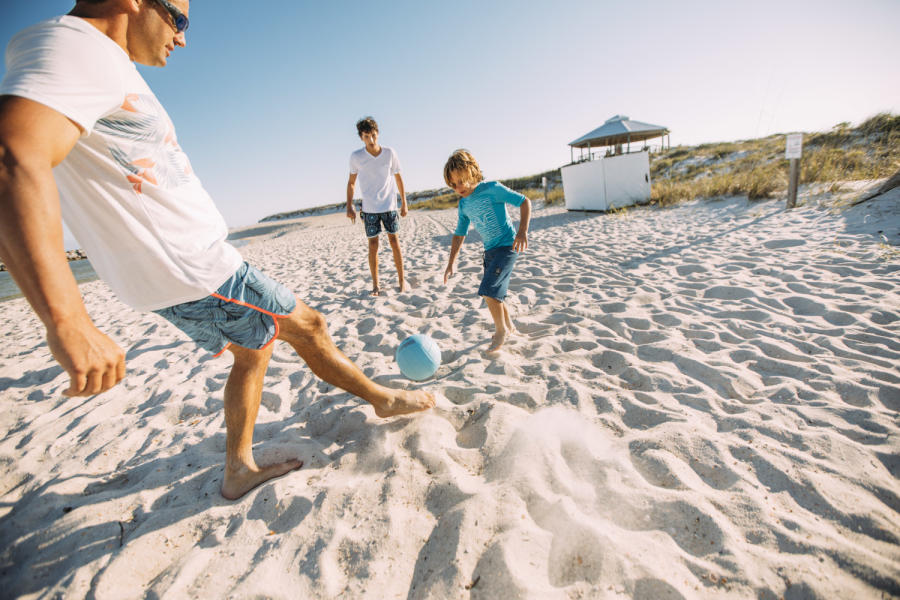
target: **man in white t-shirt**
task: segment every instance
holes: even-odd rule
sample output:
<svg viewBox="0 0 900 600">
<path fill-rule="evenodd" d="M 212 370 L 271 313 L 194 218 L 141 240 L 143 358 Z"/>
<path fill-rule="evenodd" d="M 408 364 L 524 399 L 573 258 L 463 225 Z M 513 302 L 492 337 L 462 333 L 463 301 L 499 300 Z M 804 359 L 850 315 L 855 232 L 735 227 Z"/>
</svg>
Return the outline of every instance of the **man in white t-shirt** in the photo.
<svg viewBox="0 0 900 600">
<path fill-rule="evenodd" d="M 298 459 L 260 467 L 254 461 L 251 448 L 253 429 L 274 339 L 289 342 L 317 376 L 370 402 L 381 417 L 429 409 L 435 403 L 432 394 L 389 389 L 372 382 L 331 342 L 324 317 L 247 263 L 225 240 L 228 228 L 179 147 L 172 122 L 133 64 L 164 66 L 175 46 L 184 46 L 190 0 L 78 0 L 70 13 L 27 28 L 12 38 L 6 51 L 7 72 L 0 86 L 0 257 L 46 328 L 49 350 L 71 378 L 66 396 L 90 396 L 110 389 L 125 377 L 125 352 L 95 326 L 87 312 L 63 251 L 61 217 L 67 222 L 97 271 L 119 298 L 136 309 L 158 312 L 210 352 L 231 351 L 234 360 L 224 393 L 227 457 L 221 494 L 235 499 L 259 484 L 302 466 Z"/>
<path fill-rule="evenodd" d="M 353 152 L 350 157 L 350 173 L 347 188 L 347 216 L 355 223 L 356 213 L 352 202 L 357 181 L 359 182 L 362 199 L 362 219 L 368 241 L 368 260 L 373 282 L 372 295 L 380 295 L 378 256 L 379 236 L 383 224 L 387 233 L 399 279 L 399 291 L 405 291 L 405 283 L 402 254 L 398 238 L 400 217 L 405 217 L 408 209 L 399 160 L 396 153 L 392 148 L 380 146 L 378 142 L 378 125 L 372 117 L 365 117 L 357 122 L 357 131 L 366 146 Z M 399 216 L 397 210 L 397 189 L 401 199 Z"/>
</svg>

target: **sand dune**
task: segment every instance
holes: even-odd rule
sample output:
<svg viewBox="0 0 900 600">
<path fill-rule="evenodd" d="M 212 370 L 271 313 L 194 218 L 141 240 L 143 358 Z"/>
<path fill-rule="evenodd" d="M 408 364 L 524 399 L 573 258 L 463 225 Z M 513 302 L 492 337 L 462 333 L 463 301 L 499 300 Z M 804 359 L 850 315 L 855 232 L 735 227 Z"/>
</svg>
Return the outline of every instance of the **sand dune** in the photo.
<svg viewBox="0 0 900 600">
<path fill-rule="evenodd" d="M 161 319 L 124 308 L 101 281 L 81 286 L 91 315 L 127 352 L 129 375 L 120 387 L 89 399 L 65 399 L 66 376 L 50 357 L 39 323 L 22 299 L 0 303 L 5 341 L 0 356 L 0 596 L 30 598 L 666 598 L 879 598 L 900 596 L 900 218 L 900 189 L 858 206 L 841 210 L 828 195 L 788 213 L 781 202 L 699 201 L 668 209 L 639 208 L 617 215 L 570 213 L 556 207 L 535 210 L 528 251 L 519 261 L 508 301 L 518 332 L 497 357 L 483 355 L 491 336 L 487 309 L 475 294 L 481 271 L 480 246 L 471 236 L 463 248 L 456 276 L 444 287 L 442 279 L 455 211 L 413 211 L 401 227 L 411 289 L 399 294 L 386 243 L 382 252 L 383 297 L 370 297 L 363 231 L 340 214 L 312 217 L 243 237 L 242 254 L 327 316 L 332 337 L 367 374 L 386 385 L 434 389 L 440 399 L 433 412 L 383 421 L 355 398 L 316 379 L 286 345 L 275 346 L 255 435 L 257 460 L 300 456 L 304 469 L 258 488 L 236 503 L 219 497 L 225 444 L 222 397 L 230 357 L 210 358 Z M 419 384 L 403 379 L 392 358 L 399 341 L 416 332 L 429 333 L 442 347 L 443 363 L 433 380 Z"/>
</svg>

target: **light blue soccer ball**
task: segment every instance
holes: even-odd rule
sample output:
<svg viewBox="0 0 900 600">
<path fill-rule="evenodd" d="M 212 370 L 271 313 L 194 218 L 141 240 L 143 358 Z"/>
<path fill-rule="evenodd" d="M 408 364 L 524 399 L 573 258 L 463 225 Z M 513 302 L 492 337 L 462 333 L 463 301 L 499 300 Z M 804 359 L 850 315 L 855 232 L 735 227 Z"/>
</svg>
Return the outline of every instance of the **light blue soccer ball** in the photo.
<svg viewBox="0 0 900 600">
<path fill-rule="evenodd" d="M 398 347 L 395 354 L 395 358 L 403 375 L 412 380 L 419 381 L 429 378 L 436 372 L 441 363 L 441 351 L 437 344 L 430 336 L 423 334 L 415 334 L 406 338 Z"/>
</svg>

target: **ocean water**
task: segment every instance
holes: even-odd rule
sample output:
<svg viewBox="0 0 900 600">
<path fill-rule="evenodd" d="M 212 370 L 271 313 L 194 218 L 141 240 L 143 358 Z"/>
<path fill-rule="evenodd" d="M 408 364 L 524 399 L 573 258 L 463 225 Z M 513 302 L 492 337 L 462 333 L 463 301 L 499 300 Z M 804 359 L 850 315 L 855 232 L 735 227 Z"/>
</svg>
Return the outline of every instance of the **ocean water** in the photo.
<svg viewBox="0 0 900 600">
<path fill-rule="evenodd" d="M 71 261 L 68 263 L 78 284 L 94 280 L 98 278 L 89 261 L 85 259 L 83 260 Z M 7 271 L 2 271 L 0 274 L 0 302 L 14 298 L 21 297 L 21 292 Z"/>
</svg>

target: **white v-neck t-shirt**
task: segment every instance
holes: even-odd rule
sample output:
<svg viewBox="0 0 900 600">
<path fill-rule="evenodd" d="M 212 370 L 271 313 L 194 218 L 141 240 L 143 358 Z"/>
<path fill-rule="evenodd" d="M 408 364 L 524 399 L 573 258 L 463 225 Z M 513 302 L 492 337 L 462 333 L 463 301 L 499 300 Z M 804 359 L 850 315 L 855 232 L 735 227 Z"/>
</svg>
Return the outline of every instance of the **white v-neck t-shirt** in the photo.
<svg viewBox="0 0 900 600">
<path fill-rule="evenodd" d="M 381 152 L 376 156 L 372 156 L 364 147 L 353 152 L 350 157 L 350 174 L 357 174 L 357 181 L 362 199 L 362 211 L 369 213 L 379 213 L 397 210 L 397 193 L 394 175 L 400 172 L 401 168 L 397 154 L 392 148 L 381 146 Z"/>
</svg>

